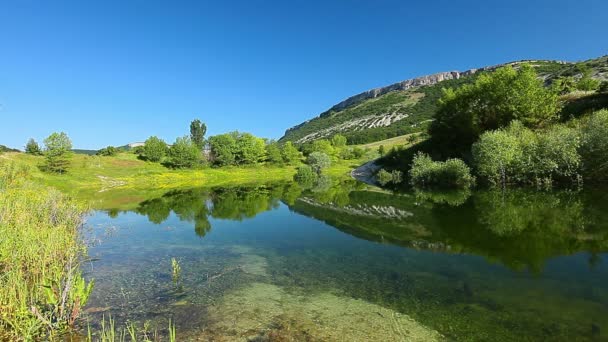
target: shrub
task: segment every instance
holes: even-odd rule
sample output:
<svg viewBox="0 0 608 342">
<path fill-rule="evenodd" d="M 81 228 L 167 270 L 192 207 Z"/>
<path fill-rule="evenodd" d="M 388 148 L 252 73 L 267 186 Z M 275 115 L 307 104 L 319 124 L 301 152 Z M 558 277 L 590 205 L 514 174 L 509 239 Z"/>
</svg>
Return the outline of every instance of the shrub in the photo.
<svg viewBox="0 0 608 342">
<path fill-rule="evenodd" d="M 196 144 L 187 136 L 176 139 L 175 143 L 170 147 L 169 151 L 169 155 L 170 161 L 173 166 L 177 168 L 190 168 L 194 166 L 201 158 L 201 152 Z"/>
<path fill-rule="evenodd" d="M 331 161 L 330 157 L 326 154 L 321 152 L 313 152 L 308 156 L 307 160 L 307 164 L 310 165 L 313 170 L 318 174 L 320 174 L 323 170 L 327 168 L 331 165 Z"/>
<path fill-rule="evenodd" d="M 315 181 L 317 177 L 317 175 L 310 165 L 301 165 L 299 166 L 298 166 L 296 174 L 294 176 L 294 180 L 299 183 L 301 184 L 305 184 L 312 185 Z"/>
<path fill-rule="evenodd" d="M 301 160 L 302 156 L 301 152 L 295 147 L 291 141 L 287 141 L 282 147 L 281 153 L 284 161 L 288 164 L 293 164 L 298 162 Z"/>
<path fill-rule="evenodd" d="M 589 118 L 587 122 L 582 125 L 581 130 L 581 135 L 582 139 L 580 151 L 582 162 L 582 168 L 585 178 L 594 181 L 608 181 L 608 110 L 605 109 L 592 114 Z"/>
<path fill-rule="evenodd" d="M 221 134 L 209 138 L 209 143 L 211 150 L 212 157 L 215 164 L 220 166 L 231 165 L 235 163 L 236 141 L 235 137 L 230 134 Z"/>
<path fill-rule="evenodd" d="M 115 156 L 118 152 L 119 150 L 116 148 L 112 146 L 108 146 L 97 151 L 96 154 L 96 155 L 103 156 Z"/>
<path fill-rule="evenodd" d="M 444 162 L 434 161 L 427 154 L 419 153 L 414 157 L 410 173 L 410 181 L 413 186 L 420 187 L 458 188 L 469 188 L 474 182 L 474 178 L 471 174 L 469 167 L 460 159 L 449 159 Z"/>
<path fill-rule="evenodd" d="M 25 147 L 25 152 L 29 154 L 36 155 L 42 155 L 42 151 L 38 143 L 33 139 L 29 139 Z"/>
<path fill-rule="evenodd" d="M 346 146 L 347 142 L 347 138 L 344 136 L 340 134 L 336 134 L 332 137 L 331 142 L 332 146 L 339 148 L 342 147 Z"/>
<path fill-rule="evenodd" d="M 365 153 L 365 152 L 362 148 L 358 147 L 354 147 L 352 151 L 352 154 L 354 158 L 358 159 L 362 157 Z"/>
<path fill-rule="evenodd" d="M 598 89 L 598 92 L 604 93 L 608 92 L 608 81 L 603 81 L 600 85 Z"/>
<path fill-rule="evenodd" d="M 384 186 L 392 181 L 392 176 L 390 172 L 389 172 L 384 169 L 380 169 L 376 175 L 376 179 L 380 185 Z"/>
<path fill-rule="evenodd" d="M 165 142 L 161 139 L 155 136 L 150 136 L 145 142 L 143 147 L 144 157 L 148 160 L 154 162 L 160 162 L 167 152 L 167 146 Z"/>
</svg>

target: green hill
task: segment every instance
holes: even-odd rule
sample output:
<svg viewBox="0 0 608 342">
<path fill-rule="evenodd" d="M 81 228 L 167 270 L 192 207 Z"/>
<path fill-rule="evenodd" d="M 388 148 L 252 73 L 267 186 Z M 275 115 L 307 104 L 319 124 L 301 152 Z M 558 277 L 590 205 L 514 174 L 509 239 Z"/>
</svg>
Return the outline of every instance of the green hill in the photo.
<svg viewBox="0 0 608 342">
<path fill-rule="evenodd" d="M 432 119 L 437 107 L 437 101 L 442 93 L 441 88 L 457 87 L 473 81 L 480 73 L 493 70 L 501 66 L 516 65 L 526 62 L 534 66 L 547 85 L 557 78 L 569 76 L 580 77 L 582 67 L 589 67 L 593 78 L 608 80 L 608 56 L 581 62 L 573 62 L 534 60 L 519 61 L 464 71 L 444 72 L 403 81 L 384 87 L 369 90 L 346 99 L 314 118 L 288 129 L 279 141 L 292 141 L 296 143 L 303 143 L 332 136 L 337 133 L 347 136 L 349 144 L 363 144 L 411 133 L 425 131 Z"/>
</svg>

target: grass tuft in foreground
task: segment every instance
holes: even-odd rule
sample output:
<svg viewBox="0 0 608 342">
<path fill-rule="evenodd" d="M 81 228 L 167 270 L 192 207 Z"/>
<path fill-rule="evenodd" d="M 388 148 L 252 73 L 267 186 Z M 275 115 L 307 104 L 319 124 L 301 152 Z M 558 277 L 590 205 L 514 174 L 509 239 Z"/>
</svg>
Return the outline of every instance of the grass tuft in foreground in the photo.
<svg viewBox="0 0 608 342">
<path fill-rule="evenodd" d="M 74 324 L 86 302 L 93 286 L 93 282 L 86 283 L 79 269 L 79 263 L 86 250 L 79 233 L 86 208 L 68 199 L 58 191 L 32 183 L 28 180 L 31 169 L 26 165 L 5 162 L 0 164 L 0 340 L 51 340 L 56 339 Z"/>
</svg>

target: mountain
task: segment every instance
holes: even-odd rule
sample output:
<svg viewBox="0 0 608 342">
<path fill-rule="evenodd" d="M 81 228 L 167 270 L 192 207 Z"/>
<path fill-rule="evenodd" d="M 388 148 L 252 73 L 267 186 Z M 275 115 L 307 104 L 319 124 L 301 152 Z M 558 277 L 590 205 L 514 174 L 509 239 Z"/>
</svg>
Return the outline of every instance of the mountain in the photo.
<svg viewBox="0 0 608 342">
<path fill-rule="evenodd" d="M 332 107 L 318 116 L 288 129 L 279 141 L 292 141 L 296 143 L 304 143 L 323 138 L 327 138 L 337 133 L 345 135 L 348 139 L 349 144 L 357 144 L 373 142 L 397 136 L 426 130 L 437 107 L 437 101 L 442 95 L 442 88 L 456 87 L 473 82 L 480 73 L 490 71 L 506 65 L 516 66 L 523 63 L 531 63 L 548 85 L 559 76 L 578 76 L 583 65 L 591 69 L 593 78 L 608 80 L 608 55 L 599 58 L 581 62 L 571 62 L 544 60 L 524 60 L 462 71 L 443 72 L 406 80 L 383 87 L 369 90 L 348 98 Z"/>
<path fill-rule="evenodd" d="M 7 152 L 21 152 L 20 150 L 11 148 L 4 145 L 0 145 L 0 153 Z"/>
</svg>

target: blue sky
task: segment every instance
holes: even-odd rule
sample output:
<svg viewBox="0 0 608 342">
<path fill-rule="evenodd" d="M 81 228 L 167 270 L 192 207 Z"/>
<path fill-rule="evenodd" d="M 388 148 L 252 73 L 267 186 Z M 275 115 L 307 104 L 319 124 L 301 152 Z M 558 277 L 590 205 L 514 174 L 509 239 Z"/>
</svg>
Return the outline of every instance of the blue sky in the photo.
<svg viewBox="0 0 608 342">
<path fill-rule="evenodd" d="M 270 138 L 279 138 L 287 128 L 315 116 L 346 97 L 365 90 L 413 77 L 441 71 L 460 70 L 528 58 L 580 60 L 608 54 L 608 0 L 501 1 L 357 1 L 150 1 L 58 1 L 9 0 L 0 2 L 0 144 L 21 148 L 30 136 L 40 141 L 53 131 L 66 131 L 76 147 L 97 149 L 107 145 L 120 145 L 156 135 L 168 141 L 188 133 L 189 122 L 196 117 L 207 123 L 209 135 L 238 130 Z"/>
</svg>

